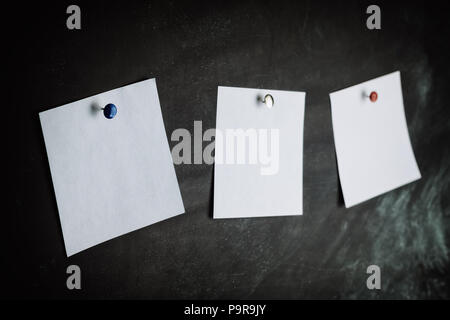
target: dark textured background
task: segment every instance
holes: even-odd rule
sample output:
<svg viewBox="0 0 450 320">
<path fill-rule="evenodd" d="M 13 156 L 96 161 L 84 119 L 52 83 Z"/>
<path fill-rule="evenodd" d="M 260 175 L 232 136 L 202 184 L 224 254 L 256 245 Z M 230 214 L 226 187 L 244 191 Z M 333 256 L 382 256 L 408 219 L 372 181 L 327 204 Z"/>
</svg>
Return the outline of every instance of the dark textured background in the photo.
<svg viewBox="0 0 450 320">
<path fill-rule="evenodd" d="M 82 14 L 82 31 L 66 30 L 66 8 L 73 1 L 41 2 L 3 9 L 5 52 L 11 54 L 5 62 L 3 77 L 11 86 L 5 93 L 9 103 L 3 106 L 4 142 L 12 150 L 2 156 L 13 162 L 6 167 L 7 207 L 2 213 L 2 297 L 55 298 L 426 298 L 450 298 L 449 127 L 449 25 L 445 10 L 436 3 L 424 2 L 376 1 L 382 11 L 382 30 L 370 31 L 365 27 L 369 2 L 355 1 L 232 1 L 152 2 L 130 1 L 78 1 Z M 193 120 L 202 120 L 204 130 L 215 126 L 217 85 L 307 91 L 304 139 L 304 216 L 294 217 L 212 220 L 213 167 L 208 165 L 177 165 L 176 170 L 187 214 L 139 230 L 91 248 L 70 258 L 66 258 L 53 188 L 38 116 L 38 112 L 137 81 L 156 77 L 163 115 L 168 137 L 177 128 L 193 129 Z M 396 70 L 401 70 L 406 115 L 412 143 L 423 179 L 349 209 L 344 208 L 339 188 L 328 93 Z M 382 273 L 382 290 L 370 292 L 366 287 L 366 267 L 372 264 L 380 265 Z M 82 291 L 66 290 L 66 266 L 76 264 L 82 268 Z"/>
</svg>

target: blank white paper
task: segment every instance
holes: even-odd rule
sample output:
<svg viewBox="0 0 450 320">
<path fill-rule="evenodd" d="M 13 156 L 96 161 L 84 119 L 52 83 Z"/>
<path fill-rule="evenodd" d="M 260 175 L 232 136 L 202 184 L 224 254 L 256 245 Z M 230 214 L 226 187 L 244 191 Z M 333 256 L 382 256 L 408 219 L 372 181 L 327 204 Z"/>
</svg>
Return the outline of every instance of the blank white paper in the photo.
<svg viewBox="0 0 450 320">
<path fill-rule="evenodd" d="M 386 192 L 421 178 L 410 141 L 404 110 L 401 83 L 400 72 L 396 72 L 344 89 L 330 94 L 333 128 L 339 174 L 345 205 L 348 208 Z M 377 92 L 378 98 L 376 102 L 371 102 L 367 96 L 373 91 Z"/>
<path fill-rule="evenodd" d="M 97 244 L 182 213 L 184 209 L 163 122 L 155 79 L 150 79 L 93 96 L 46 111 L 39 113 L 52 177 L 67 255 L 70 256 Z M 100 109 L 109 103 L 114 103 L 119 111 L 114 119 L 106 119 Z"/>
<path fill-rule="evenodd" d="M 215 154 L 214 189 L 214 218 L 262 217 L 267 216 L 302 215 L 303 173 L 303 134 L 305 99 L 305 93 L 285 91 L 228 87 L 218 87 Z M 236 142 L 233 148 L 227 148 L 227 144 L 234 140 L 226 138 L 228 132 L 231 138 L 237 129 L 249 135 L 244 144 L 240 145 Z M 250 152 L 255 152 L 254 145 L 249 142 L 251 133 L 256 133 L 258 143 L 256 148 L 257 160 L 250 161 Z M 267 93 L 274 97 L 274 106 L 270 109 L 261 101 Z M 238 161 L 238 149 L 245 148 L 245 158 Z M 272 156 L 268 157 L 260 157 L 259 152 Z M 275 148 L 272 138 L 277 141 L 278 148 Z M 227 161 L 227 157 L 236 161 Z M 265 152 L 267 147 L 270 152 Z"/>
</svg>

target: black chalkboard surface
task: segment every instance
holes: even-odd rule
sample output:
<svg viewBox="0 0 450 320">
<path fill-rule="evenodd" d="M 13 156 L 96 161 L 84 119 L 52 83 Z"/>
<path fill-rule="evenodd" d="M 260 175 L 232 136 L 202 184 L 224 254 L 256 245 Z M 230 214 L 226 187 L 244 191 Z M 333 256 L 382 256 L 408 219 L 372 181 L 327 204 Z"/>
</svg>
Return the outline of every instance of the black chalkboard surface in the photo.
<svg viewBox="0 0 450 320">
<path fill-rule="evenodd" d="M 175 2 L 169 1 L 78 1 L 82 19 L 81 30 L 68 30 L 66 25 L 68 1 L 41 2 L 5 10 L 7 52 L 12 55 L 5 61 L 8 104 L 2 107 L 6 112 L 7 143 L 12 151 L 4 154 L 14 162 L 8 171 L 8 210 L 3 211 L 2 297 L 11 298 L 224 298 L 251 299 L 352 298 L 371 299 L 450 298 L 449 141 L 449 22 L 438 2 L 376 1 L 381 9 L 381 30 L 368 30 L 366 8 L 372 3 L 364 1 L 241 1 L 206 1 Z M 193 129 L 194 121 L 202 120 L 203 130 L 215 127 L 217 85 L 300 91 L 306 91 L 304 146 L 304 216 L 290 217 L 212 220 L 213 166 L 205 164 L 175 166 L 186 211 L 184 215 L 155 224 L 91 248 L 70 258 L 66 257 L 54 192 L 38 115 L 41 111 L 141 80 L 156 77 L 165 126 L 171 147 L 170 135 L 177 128 Z M 329 93 L 397 70 L 401 71 L 405 110 L 412 144 L 423 179 L 345 210 L 339 185 L 331 121 Z M 82 270 L 82 290 L 67 290 L 66 267 L 77 264 Z M 366 268 L 377 264 L 381 270 L 381 290 L 368 290 Z"/>
</svg>

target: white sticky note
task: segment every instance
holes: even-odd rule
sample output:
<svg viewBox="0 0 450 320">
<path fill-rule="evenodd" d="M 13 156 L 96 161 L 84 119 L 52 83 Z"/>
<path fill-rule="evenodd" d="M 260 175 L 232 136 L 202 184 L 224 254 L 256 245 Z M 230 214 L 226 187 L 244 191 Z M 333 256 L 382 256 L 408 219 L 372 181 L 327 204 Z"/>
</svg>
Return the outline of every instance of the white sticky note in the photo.
<svg viewBox="0 0 450 320">
<path fill-rule="evenodd" d="M 330 94 L 333 128 L 339 174 L 345 204 L 347 208 L 421 178 L 410 141 L 404 110 L 401 83 L 400 72 L 396 72 L 344 89 Z M 371 92 L 376 92 L 379 97 L 374 103 L 368 97 Z"/>
<path fill-rule="evenodd" d="M 184 209 L 163 122 L 155 80 L 151 79 L 106 92 L 52 109 L 39 114 L 52 177 L 67 255 L 69 256 L 105 241 L 182 213 Z M 100 108 L 111 102 L 117 106 L 117 115 L 112 119 L 106 119 Z"/>
<path fill-rule="evenodd" d="M 301 92 L 227 87 L 218 87 L 215 152 L 214 191 L 214 218 L 228 218 L 297 215 L 302 215 L 303 155 L 303 134 L 305 99 L 305 93 Z M 263 103 L 264 97 L 269 94 L 273 97 L 273 105 Z"/>
</svg>

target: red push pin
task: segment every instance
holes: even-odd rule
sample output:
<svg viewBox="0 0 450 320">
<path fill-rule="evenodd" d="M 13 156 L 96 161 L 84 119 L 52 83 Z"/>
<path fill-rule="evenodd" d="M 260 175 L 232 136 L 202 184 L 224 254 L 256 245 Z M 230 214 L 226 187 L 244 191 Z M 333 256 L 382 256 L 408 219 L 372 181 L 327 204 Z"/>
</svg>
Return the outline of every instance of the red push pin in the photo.
<svg viewBox="0 0 450 320">
<path fill-rule="evenodd" d="M 378 98 L 378 96 L 377 92 L 373 91 L 372 91 L 369 96 L 371 102 L 376 102 Z"/>
</svg>

